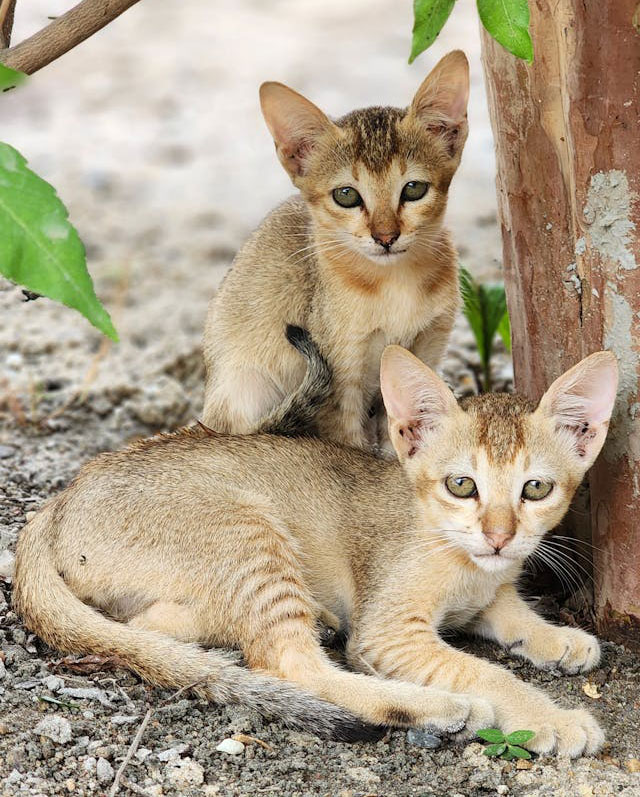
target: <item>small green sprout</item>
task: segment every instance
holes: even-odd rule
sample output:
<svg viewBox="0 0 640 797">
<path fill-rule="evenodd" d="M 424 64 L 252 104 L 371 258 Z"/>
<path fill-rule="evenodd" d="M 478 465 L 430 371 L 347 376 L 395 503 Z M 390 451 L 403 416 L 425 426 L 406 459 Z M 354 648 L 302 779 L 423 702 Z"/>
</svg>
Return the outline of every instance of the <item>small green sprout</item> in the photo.
<svg viewBox="0 0 640 797">
<path fill-rule="evenodd" d="M 527 730 L 518 730 L 506 735 L 501 730 L 493 728 L 477 730 L 476 736 L 490 743 L 483 751 L 484 755 L 491 757 L 499 757 L 505 760 L 509 761 L 515 758 L 526 759 L 532 758 L 530 752 L 521 746 L 531 739 L 535 736 L 535 732 Z"/>
<path fill-rule="evenodd" d="M 506 298 L 504 285 L 500 283 L 478 283 L 466 268 L 460 267 L 460 288 L 463 304 L 463 311 L 473 333 L 481 362 L 483 377 L 481 388 L 486 394 L 492 390 L 491 363 L 496 335 L 500 336 L 507 351 L 511 350 L 509 318 L 506 305 Z"/>
</svg>

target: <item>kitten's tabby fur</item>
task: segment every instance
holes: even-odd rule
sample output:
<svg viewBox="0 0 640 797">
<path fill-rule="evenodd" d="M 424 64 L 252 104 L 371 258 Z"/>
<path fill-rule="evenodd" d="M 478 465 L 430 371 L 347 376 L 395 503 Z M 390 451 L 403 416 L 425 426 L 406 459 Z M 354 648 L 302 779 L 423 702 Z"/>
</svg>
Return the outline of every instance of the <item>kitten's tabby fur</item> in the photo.
<svg viewBox="0 0 640 797">
<path fill-rule="evenodd" d="M 375 107 L 355 111 L 334 122 L 302 96 L 278 83 L 265 83 L 261 89 L 262 110 L 274 138 L 279 158 L 301 192 L 271 213 L 238 254 L 217 295 L 211 301 L 204 337 L 206 375 L 204 423 L 219 431 L 238 433 L 255 432 L 259 421 L 296 389 L 304 375 L 305 362 L 283 339 L 287 322 L 307 328 L 334 372 L 334 398 L 317 417 L 320 436 L 365 449 L 379 442 L 390 451 L 379 385 L 379 361 L 386 343 L 402 344 L 431 366 L 437 365 L 447 342 L 458 304 L 456 253 L 442 224 L 450 182 L 458 166 L 467 133 L 468 63 L 463 53 L 456 50 L 442 59 L 422 84 L 408 110 Z M 365 203 L 360 207 L 343 208 L 332 197 L 332 190 L 344 186 L 356 187 Z M 400 201 L 401 188 L 412 179 L 429 183 L 427 194 L 417 201 Z"/>
<path fill-rule="evenodd" d="M 506 670 L 446 645 L 437 632 L 442 626 L 464 628 L 489 637 L 539 666 L 574 672 L 591 669 L 600 659 L 597 639 L 578 629 L 553 626 L 542 619 L 519 597 L 514 586 L 525 560 L 565 512 L 576 487 L 602 447 L 615 395 L 617 366 L 611 353 L 595 353 L 554 382 L 535 411 L 526 401 L 509 395 L 483 396 L 459 406 L 442 380 L 406 350 L 391 345 L 382 358 L 381 384 L 399 463 L 387 463 L 362 452 L 315 439 L 292 440 L 268 435 L 237 436 L 188 430 L 139 442 L 122 452 L 100 455 L 26 526 L 19 539 L 13 602 L 29 628 L 59 650 L 116 655 L 151 683 L 177 687 L 197 682 L 197 691 L 216 700 L 240 700 L 299 724 L 324 732 L 337 724 L 339 736 L 354 734 L 355 720 L 316 698 L 332 702 L 369 723 L 400 726 L 433 726 L 452 731 L 496 724 L 504 730 L 531 729 L 537 733 L 528 746 L 535 751 L 577 755 L 599 749 L 604 734 L 586 710 L 565 710 Z M 365 675 L 336 668 L 319 646 L 317 628 L 320 619 L 346 632 L 349 663 Z M 250 668 L 299 684 L 318 698 L 297 694 L 289 684 L 234 667 L 215 651 L 204 652 L 197 644 L 240 647 Z M 473 478 L 477 496 L 457 499 L 444 485 L 449 476 Z M 554 484 L 544 500 L 522 500 L 523 485 L 533 479 Z"/>
</svg>

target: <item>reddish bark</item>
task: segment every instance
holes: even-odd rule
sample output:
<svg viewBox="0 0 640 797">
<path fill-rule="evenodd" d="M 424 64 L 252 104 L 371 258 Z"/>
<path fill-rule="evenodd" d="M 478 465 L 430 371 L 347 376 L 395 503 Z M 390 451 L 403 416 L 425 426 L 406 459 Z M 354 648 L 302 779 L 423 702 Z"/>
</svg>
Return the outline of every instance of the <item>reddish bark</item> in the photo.
<svg viewBox="0 0 640 797">
<path fill-rule="evenodd" d="M 622 382 L 606 448 L 590 475 L 592 533 L 594 548 L 596 610 L 600 633 L 640 647 L 640 206 L 640 7 L 635 0 L 605 3 L 594 0 L 530 0 L 535 59 L 532 66 L 516 59 L 483 33 L 483 58 L 498 161 L 497 186 L 503 237 L 505 277 L 512 328 L 516 388 L 536 400 L 555 377 L 589 353 L 606 347 L 618 355 Z"/>
</svg>

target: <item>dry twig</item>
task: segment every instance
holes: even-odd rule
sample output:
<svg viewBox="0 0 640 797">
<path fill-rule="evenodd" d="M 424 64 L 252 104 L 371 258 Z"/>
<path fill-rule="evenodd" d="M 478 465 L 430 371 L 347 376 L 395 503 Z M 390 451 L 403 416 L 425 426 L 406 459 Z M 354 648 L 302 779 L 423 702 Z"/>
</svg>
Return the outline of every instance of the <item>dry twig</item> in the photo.
<svg viewBox="0 0 640 797">
<path fill-rule="evenodd" d="M 10 68 L 32 74 L 61 56 L 104 27 L 139 0 L 83 0 L 67 12 L 53 20 L 50 24 L 27 39 L 15 46 L 0 52 L 0 61 Z M 10 6 L 12 2 L 2 1 L 2 5 Z"/>
</svg>

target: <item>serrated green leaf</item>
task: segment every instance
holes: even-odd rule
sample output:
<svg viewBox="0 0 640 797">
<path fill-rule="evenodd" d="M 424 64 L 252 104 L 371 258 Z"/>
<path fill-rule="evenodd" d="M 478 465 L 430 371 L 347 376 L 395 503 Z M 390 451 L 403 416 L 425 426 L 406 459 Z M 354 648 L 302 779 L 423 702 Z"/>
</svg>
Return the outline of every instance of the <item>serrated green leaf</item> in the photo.
<svg viewBox="0 0 640 797">
<path fill-rule="evenodd" d="M 501 743 L 505 741 L 505 738 L 503 733 L 500 729 L 492 728 L 482 729 L 476 731 L 476 736 L 486 741 L 493 743 Z"/>
<path fill-rule="evenodd" d="M 507 747 L 506 743 L 502 743 L 498 744 L 493 744 L 489 745 L 483 750 L 483 754 L 490 757 L 500 756 L 504 753 Z"/>
<path fill-rule="evenodd" d="M 28 168 L 24 157 L 8 144 L 0 142 L 0 272 L 10 280 L 36 293 L 44 295 L 79 311 L 98 329 L 116 342 L 118 337 L 109 316 L 96 297 L 92 281 L 87 269 L 85 251 L 77 232 L 68 219 L 68 211 L 57 196 L 54 188 Z"/>
<path fill-rule="evenodd" d="M 414 0 L 414 21 L 411 53 L 409 59 L 409 64 L 433 43 L 447 20 L 455 3 L 455 0 Z"/>
<path fill-rule="evenodd" d="M 509 744 L 508 747 L 507 752 L 511 758 L 515 757 L 516 758 L 527 759 L 531 759 L 531 754 L 525 749 L 516 745 Z"/>
<path fill-rule="evenodd" d="M 508 310 L 506 310 L 498 326 L 498 332 L 508 353 L 511 353 L 511 331 L 510 320 Z"/>
<path fill-rule="evenodd" d="M 507 742 L 512 745 L 521 745 L 532 739 L 535 735 L 535 732 L 528 730 L 518 730 L 520 731 L 515 731 L 505 736 Z"/>
<path fill-rule="evenodd" d="M 22 72 L 14 70 L 0 63 L 0 91 L 6 91 L 19 85 L 26 80 L 28 76 Z"/>
<path fill-rule="evenodd" d="M 482 23 L 491 36 L 510 52 L 529 63 L 533 61 L 533 46 L 529 31 L 530 14 L 528 0 L 477 0 L 478 12 Z"/>
</svg>

